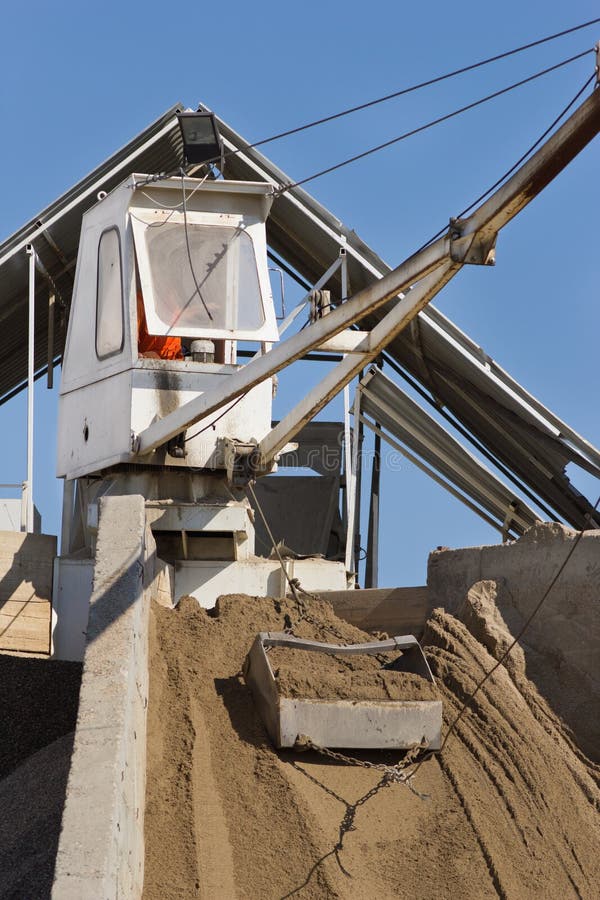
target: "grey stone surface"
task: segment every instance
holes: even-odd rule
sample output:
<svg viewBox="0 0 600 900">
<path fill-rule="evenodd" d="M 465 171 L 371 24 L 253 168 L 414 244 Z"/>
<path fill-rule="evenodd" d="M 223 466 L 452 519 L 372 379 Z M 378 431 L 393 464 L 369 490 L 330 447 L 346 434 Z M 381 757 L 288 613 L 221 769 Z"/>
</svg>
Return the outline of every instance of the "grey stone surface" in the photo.
<svg viewBox="0 0 600 900">
<path fill-rule="evenodd" d="M 143 881 L 143 835 L 146 741 L 146 714 L 148 691 L 148 580 L 147 569 L 154 569 L 154 560 L 146 548 L 144 499 L 140 496 L 104 497 L 100 502 L 100 517 L 79 711 L 52 894 L 53 900 L 96 900 L 141 896 Z"/>
<path fill-rule="evenodd" d="M 593 759 L 600 759 L 600 529 L 584 533 L 546 600 L 524 635 L 521 643 L 525 657 L 526 673 L 549 703 L 572 730 L 585 753 Z M 514 636 L 532 612 L 574 545 L 578 533 L 556 523 L 543 523 L 532 528 L 519 540 L 499 545 L 435 551 L 430 554 L 428 566 L 428 587 L 433 607 L 441 606 L 453 613 L 459 613 L 471 588 L 480 581 L 495 581 L 495 602 L 505 623 Z"/>
</svg>

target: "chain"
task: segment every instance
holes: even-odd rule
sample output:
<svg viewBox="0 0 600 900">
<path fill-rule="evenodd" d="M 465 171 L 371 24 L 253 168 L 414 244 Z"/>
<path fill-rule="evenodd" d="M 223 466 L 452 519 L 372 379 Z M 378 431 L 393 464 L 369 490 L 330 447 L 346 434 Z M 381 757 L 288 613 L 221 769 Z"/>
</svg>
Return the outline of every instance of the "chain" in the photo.
<svg viewBox="0 0 600 900">
<path fill-rule="evenodd" d="M 347 801 L 312 775 L 305 769 L 292 760 L 292 766 L 313 783 L 322 789 L 330 796 L 345 807 L 345 811 L 339 826 L 338 839 L 331 851 L 325 855 L 324 859 L 329 856 L 334 855 L 341 871 L 348 877 L 352 877 L 351 873 L 345 868 L 339 855 L 343 849 L 344 838 L 347 833 L 355 830 L 354 821 L 359 808 L 370 800 L 382 789 L 390 785 L 392 781 L 387 774 L 383 775 L 379 782 L 370 789 L 361 797 L 353 803 Z"/>
<path fill-rule="evenodd" d="M 422 794 L 416 791 L 411 782 L 412 775 L 403 770 L 416 761 L 419 753 L 428 747 L 425 741 L 408 751 L 402 761 L 394 765 L 378 764 L 356 759 L 317 745 L 308 737 L 300 735 L 297 741 L 297 746 L 303 749 L 311 749 L 325 757 L 335 761 L 377 771 L 382 773 L 379 781 L 362 796 L 352 804 L 321 782 L 296 762 L 292 760 L 292 766 L 334 799 L 344 805 L 345 811 L 339 826 L 338 840 L 327 856 L 334 854 L 341 871 L 348 877 L 352 877 L 350 872 L 344 867 L 340 855 L 344 847 L 344 840 L 347 833 L 355 830 L 355 819 L 360 808 L 367 803 L 383 789 L 395 783 L 403 783 L 421 799 L 429 799 L 429 795 Z"/>
<path fill-rule="evenodd" d="M 338 840 L 334 848 L 334 852 L 339 866 L 343 873 L 349 877 L 353 876 L 346 870 L 341 861 L 340 854 L 343 849 L 343 845 L 344 839 L 347 833 L 355 830 L 354 820 L 360 807 L 365 804 L 383 789 L 387 787 L 392 783 L 392 779 L 388 775 L 384 774 L 378 783 L 353 804 L 346 803 L 346 810 L 339 827 L 339 833 Z"/>
<path fill-rule="evenodd" d="M 346 800 L 329 787 L 315 777 L 298 763 L 294 760 L 290 760 L 291 766 L 305 776 L 309 780 L 324 791 L 324 792 L 343 805 L 348 805 Z"/>
<path fill-rule="evenodd" d="M 354 758 L 314 743 L 311 738 L 304 735 L 298 735 L 295 747 L 302 750 L 310 749 L 327 758 L 350 765 L 378 771 L 382 773 L 387 782 L 405 784 L 414 793 L 422 799 L 429 799 L 429 795 L 419 793 L 412 784 L 412 773 L 404 771 L 410 766 L 418 761 L 419 756 L 427 750 L 428 742 L 424 740 L 419 744 L 409 749 L 403 759 L 397 763 L 392 765 Z"/>
</svg>

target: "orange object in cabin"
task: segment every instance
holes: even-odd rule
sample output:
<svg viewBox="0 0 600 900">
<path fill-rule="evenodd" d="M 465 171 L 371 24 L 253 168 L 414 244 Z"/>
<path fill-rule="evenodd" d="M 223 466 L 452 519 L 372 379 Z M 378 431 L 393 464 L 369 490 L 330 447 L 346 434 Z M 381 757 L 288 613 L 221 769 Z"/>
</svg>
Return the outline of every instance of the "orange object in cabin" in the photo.
<svg viewBox="0 0 600 900">
<path fill-rule="evenodd" d="M 140 356 L 155 358 L 180 360 L 184 359 L 180 337 L 166 336 L 155 336 L 148 333 L 142 295 L 138 290 L 137 297 L 138 337 L 138 351 Z"/>
</svg>

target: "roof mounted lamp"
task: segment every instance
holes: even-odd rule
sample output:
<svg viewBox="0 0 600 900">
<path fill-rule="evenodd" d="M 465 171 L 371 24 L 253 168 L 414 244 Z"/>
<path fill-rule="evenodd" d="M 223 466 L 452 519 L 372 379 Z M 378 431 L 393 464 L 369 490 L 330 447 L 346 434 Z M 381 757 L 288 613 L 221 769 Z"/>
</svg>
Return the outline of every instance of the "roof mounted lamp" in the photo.
<svg viewBox="0 0 600 900">
<path fill-rule="evenodd" d="M 202 110 L 195 111 L 187 110 L 176 113 L 182 134 L 184 154 L 186 162 L 193 165 L 200 165 L 212 162 L 222 161 L 223 149 L 222 140 L 216 124 L 214 113 Z"/>
</svg>

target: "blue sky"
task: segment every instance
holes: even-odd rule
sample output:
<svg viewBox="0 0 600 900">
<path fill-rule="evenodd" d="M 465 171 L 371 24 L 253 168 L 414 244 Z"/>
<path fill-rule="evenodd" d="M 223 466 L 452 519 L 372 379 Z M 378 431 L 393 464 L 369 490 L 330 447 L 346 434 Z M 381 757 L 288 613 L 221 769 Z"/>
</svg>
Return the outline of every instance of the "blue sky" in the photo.
<svg viewBox="0 0 600 900">
<path fill-rule="evenodd" d="M 250 140 L 256 140 L 595 17 L 599 9 L 594 2 L 507 2 L 491 8 L 474 2 L 417 4 L 398 2 L 292 4 L 261 2 L 179 8 L 153 2 L 105 2 L 101 5 L 35 1 L 3 10 L 0 104 L 4 126 L 0 188 L 0 239 L 5 238 L 178 100 L 191 107 L 203 101 Z M 499 236 L 496 267 L 463 269 L 435 304 L 531 391 L 594 444 L 600 444 L 597 392 L 599 314 L 598 213 L 600 194 L 598 163 L 599 139 Z M 593 71 L 592 53 L 580 61 L 459 118 L 307 185 L 308 190 L 395 266 L 491 184 L 534 141 Z M 268 145 L 264 151 L 293 178 L 300 178 L 584 49 L 600 39 L 599 25 L 521 55 L 317 129 Z M 407 463 L 383 475 L 381 584 L 423 583 L 428 550 L 438 545 L 456 546 L 495 541 L 495 533 Z M 35 497 L 48 532 L 59 529 L 60 485 L 54 481 L 56 395 L 37 383 Z M 20 399 L 0 410 L 0 425 L 9 437 L 0 456 L 0 481 L 21 480 L 25 471 L 25 409 Z M 277 413 L 305 387 L 303 376 L 283 379 Z M 572 479 L 596 499 L 600 487 L 575 472 Z M 339 402 L 323 416 L 338 416 Z"/>
</svg>

